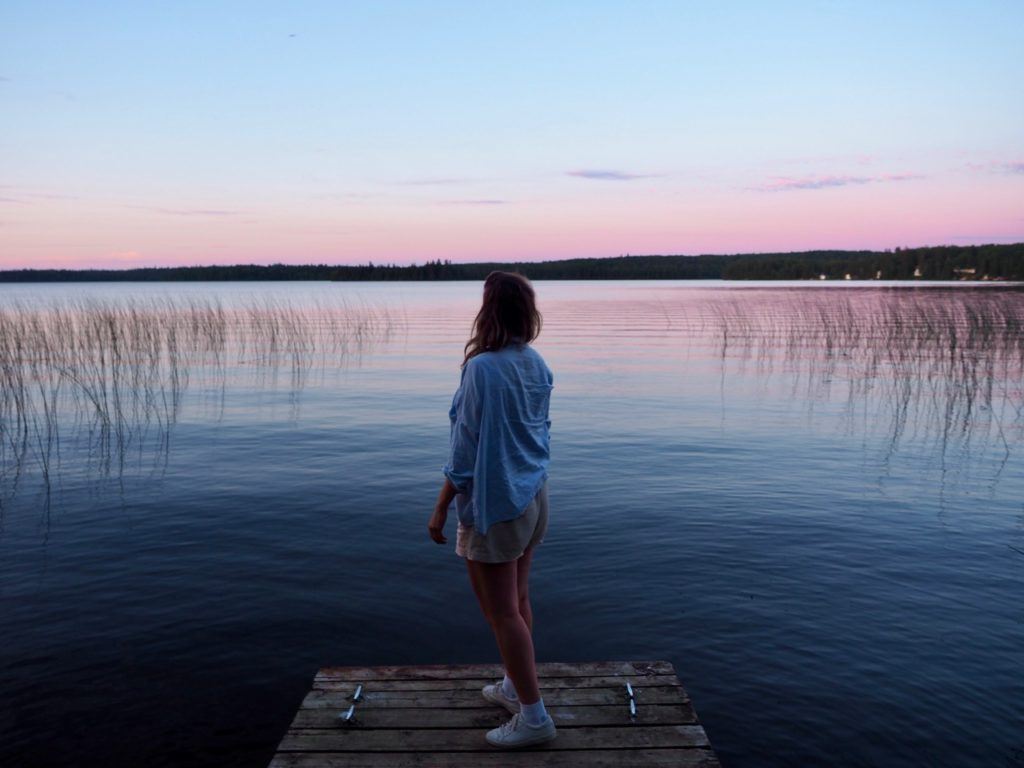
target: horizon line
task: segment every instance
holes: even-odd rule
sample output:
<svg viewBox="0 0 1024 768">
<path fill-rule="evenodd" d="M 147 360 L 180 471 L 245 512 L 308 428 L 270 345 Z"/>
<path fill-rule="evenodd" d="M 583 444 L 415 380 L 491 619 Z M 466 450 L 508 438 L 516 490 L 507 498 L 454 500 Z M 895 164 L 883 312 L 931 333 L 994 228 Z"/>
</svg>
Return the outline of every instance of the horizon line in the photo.
<svg viewBox="0 0 1024 768">
<path fill-rule="evenodd" d="M 935 245 L 904 246 L 882 249 L 817 248 L 787 251 L 774 250 L 766 251 L 687 253 L 622 253 L 617 255 L 595 256 L 578 256 L 559 258 L 528 260 L 495 260 L 453 261 L 439 258 L 405 263 L 368 261 L 364 263 L 296 262 L 275 261 L 271 262 L 202 263 L 188 264 L 153 264 L 118 267 L 8 267 L 0 265 L 0 273 L 15 272 L 129 272 L 147 270 L 162 270 L 207 269 L 248 267 L 263 268 L 275 267 L 362 268 L 368 267 L 392 269 L 398 269 L 436 264 L 444 266 L 476 266 L 490 264 L 534 265 L 578 261 L 596 261 L 627 258 L 675 258 L 744 257 L 794 255 L 821 253 L 847 254 L 866 253 L 884 255 L 907 251 L 950 248 L 963 249 L 992 247 L 1005 248 L 1024 245 L 1024 240 L 1008 243 L 985 243 L 963 244 L 944 243 Z"/>
</svg>

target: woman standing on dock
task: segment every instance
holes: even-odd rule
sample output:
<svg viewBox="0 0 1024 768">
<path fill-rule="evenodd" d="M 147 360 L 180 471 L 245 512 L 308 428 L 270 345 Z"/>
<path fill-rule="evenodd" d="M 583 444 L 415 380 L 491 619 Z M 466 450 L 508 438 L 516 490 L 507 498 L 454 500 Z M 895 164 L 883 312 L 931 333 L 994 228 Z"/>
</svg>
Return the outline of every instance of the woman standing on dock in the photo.
<svg viewBox="0 0 1024 768">
<path fill-rule="evenodd" d="M 549 460 L 549 402 L 553 376 L 541 356 L 529 345 L 540 333 L 541 321 L 531 284 L 518 273 L 493 272 L 485 279 L 482 305 L 474 321 L 472 336 L 465 346 L 461 380 L 450 410 L 451 438 L 449 459 L 443 470 L 446 478 L 428 526 L 431 538 L 440 545 L 447 542 L 443 529 L 451 502 L 455 499 L 458 521 L 455 552 L 466 559 L 469 578 L 481 608 L 494 633 L 507 672 L 501 682 L 483 687 L 483 697 L 513 712 L 511 720 L 485 734 L 489 744 L 510 749 L 554 740 L 557 730 L 540 697 L 532 638 L 532 615 L 527 580 L 534 547 L 542 541 L 548 522 L 547 471 Z"/>
</svg>

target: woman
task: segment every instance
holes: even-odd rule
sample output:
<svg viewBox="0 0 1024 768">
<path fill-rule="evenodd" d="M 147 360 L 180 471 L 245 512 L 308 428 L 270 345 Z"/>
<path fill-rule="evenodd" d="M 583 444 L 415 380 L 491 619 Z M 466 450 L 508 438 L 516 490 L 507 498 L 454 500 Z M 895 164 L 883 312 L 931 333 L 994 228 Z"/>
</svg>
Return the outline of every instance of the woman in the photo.
<svg viewBox="0 0 1024 768">
<path fill-rule="evenodd" d="M 513 712 L 511 720 L 485 734 L 489 744 L 510 749 L 548 741 L 556 737 L 556 728 L 540 697 L 532 638 L 532 618 L 527 579 L 534 547 L 542 541 L 547 525 L 547 469 L 549 461 L 549 402 L 553 376 L 540 355 L 528 345 L 540 333 L 541 321 L 531 283 L 518 273 L 493 272 L 485 279 L 482 305 L 474 321 L 472 336 L 465 346 L 461 382 L 451 406 L 451 451 L 443 471 L 446 477 L 428 526 L 431 538 L 440 545 L 447 542 L 443 530 L 450 504 L 454 498 L 458 517 L 456 553 L 466 559 L 469 578 L 481 608 L 494 633 L 507 672 L 501 682 L 483 687 L 483 697 Z"/>
</svg>

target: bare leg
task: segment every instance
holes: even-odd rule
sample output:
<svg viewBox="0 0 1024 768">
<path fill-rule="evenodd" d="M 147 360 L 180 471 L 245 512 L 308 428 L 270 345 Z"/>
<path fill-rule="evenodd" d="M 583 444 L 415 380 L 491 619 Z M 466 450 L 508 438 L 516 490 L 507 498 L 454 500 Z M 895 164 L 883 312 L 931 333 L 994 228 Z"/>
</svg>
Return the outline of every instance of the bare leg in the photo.
<svg viewBox="0 0 1024 768">
<path fill-rule="evenodd" d="M 532 609 L 529 598 L 529 572 L 532 559 L 533 547 L 528 547 L 516 562 L 517 566 L 517 588 L 519 611 L 532 635 L 533 627 L 533 618 Z"/>
<path fill-rule="evenodd" d="M 486 603 L 485 603 L 479 571 L 473 567 L 474 563 L 467 558 L 466 561 L 469 578 L 474 592 L 476 596 L 482 612 L 485 618 L 490 622 Z"/>
<path fill-rule="evenodd" d="M 519 610 L 532 635 L 533 625 L 532 607 L 529 599 L 529 588 L 528 583 L 529 573 L 534 547 L 527 548 L 517 561 L 517 591 Z M 482 598 L 478 571 L 469 566 L 470 561 L 466 559 L 470 581 L 483 613 L 487 619 L 487 610 Z"/>
<path fill-rule="evenodd" d="M 518 562 L 494 563 L 485 563 L 467 560 L 467 566 L 483 610 L 492 628 L 508 674 L 522 703 L 528 705 L 538 702 L 540 697 L 535 664 L 534 651 L 530 630 L 520 612 L 517 579 Z"/>
</svg>

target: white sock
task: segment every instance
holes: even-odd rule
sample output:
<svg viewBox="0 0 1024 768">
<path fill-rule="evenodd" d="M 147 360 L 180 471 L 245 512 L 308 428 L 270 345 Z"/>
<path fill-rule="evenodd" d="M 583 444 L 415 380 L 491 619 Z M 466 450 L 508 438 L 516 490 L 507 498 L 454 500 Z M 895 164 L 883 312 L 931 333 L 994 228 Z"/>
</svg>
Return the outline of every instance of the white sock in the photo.
<svg viewBox="0 0 1024 768">
<path fill-rule="evenodd" d="M 517 700 L 518 696 L 511 680 L 506 673 L 501 685 L 501 690 L 506 697 L 513 700 Z"/>
<path fill-rule="evenodd" d="M 528 725 L 534 726 L 538 726 L 545 722 L 548 716 L 542 698 L 532 704 L 520 704 L 522 717 Z"/>
</svg>

